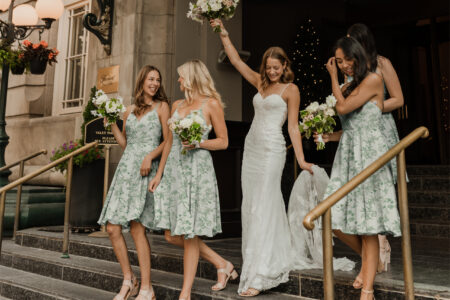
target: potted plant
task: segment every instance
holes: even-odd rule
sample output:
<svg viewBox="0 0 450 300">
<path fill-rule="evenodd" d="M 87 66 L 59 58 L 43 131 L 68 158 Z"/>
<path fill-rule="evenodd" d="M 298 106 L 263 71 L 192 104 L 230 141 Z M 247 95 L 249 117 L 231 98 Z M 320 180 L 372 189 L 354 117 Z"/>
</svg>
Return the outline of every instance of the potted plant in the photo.
<svg viewBox="0 0 450 300">
<path fill-rule="evenodd" d="M 10 60 L 9 64 L 10 64 L 11 73 L 15 75 L 20 75 L 24 73 L 25 69 L 28 69 L 27 63 L 24 58 L 24 51 L 21 49 L 12 49 L 10 53 Z"/>
<path fill-rule="evenodd" d="M 48 48 L 48 43 L 44 41 L 40 41 L 40 43 L 34 44 L 27 40 L 24 40 L 23 44 L 24 50 L 23 55 L 24 53 L 24 60 L 29 62 L 30 70 L 32 74 L 42 74 L 46 71 L 47 62 L 50 65 L 57 62 L 56 57 L 59 53 L 57 49 L 55 48 L 52 49 Z"/>
<path fill-rule="evenodd" d="M 104 163 L 102 146 L 98 146 L 89 149 L 74 157 L 73 161 L 74 165 L 72 179 L 71 197 L 69 222 L 71 226 L 72 230 L 91 230 L 98 227 L 97 221 L 102 209 L 104 170 Z M 92 98 L 95 97 L 95 86 L 91 91 L 91 98 L 86 106 L 83 114 L 84 120 L 83 125 L 81 126 L 83 138 L 79 140 L 66 142 L 52 151 L 51 161 L 56 160 L 84 146 L 84 124 L 89 121 L 90 115 L 90 111 L 92 108 Z M 63 172 L 67 169 L 68 161 L 55 167 L 57 170 Z"/>
</svg>

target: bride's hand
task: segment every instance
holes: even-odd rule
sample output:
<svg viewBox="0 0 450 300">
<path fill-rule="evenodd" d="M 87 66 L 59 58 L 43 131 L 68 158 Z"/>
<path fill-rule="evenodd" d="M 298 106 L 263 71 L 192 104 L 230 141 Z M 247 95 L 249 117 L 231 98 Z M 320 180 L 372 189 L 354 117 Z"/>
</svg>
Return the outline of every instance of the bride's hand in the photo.
<svg viewBox="0 0 450 300">
<path fill-rule="evenodd" d="M 322 134 L 322 142 L 325 143 L 329 142 L 330 140 L 330 135 L 328 134 Z M 314 136 L 314 142 L 317 143 L 319 142 L 319 134 L 315 133 L 314 132 L 313 138 Z"/>
<path fill-rule="evenodd" d="M 306 162 L 307 161 L 301 161 L 303 162 L 299 162 L 299 164 L 300 168 L 307 171 L 311 174 L 313 174 L 312 166 L 314 165 L 314 164 Z"/>
<path fill-rule="evenodd" d="M 220 35 L 223 36 L 228 36 L 228 33 L 223 24 L 222 20 L 218 18 L 216 19 L 211 19 L 209 20 L 210 24 L 213 29 L 216 27 L 220 27 L 221 30 Z"/>
</svg>

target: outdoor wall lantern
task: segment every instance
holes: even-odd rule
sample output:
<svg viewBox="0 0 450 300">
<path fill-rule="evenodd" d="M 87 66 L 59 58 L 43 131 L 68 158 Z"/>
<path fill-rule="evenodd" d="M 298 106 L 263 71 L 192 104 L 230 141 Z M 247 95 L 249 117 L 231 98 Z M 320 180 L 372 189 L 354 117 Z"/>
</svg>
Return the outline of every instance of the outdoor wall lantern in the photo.
<svg viewBox="0 0 450 300">
<path fill-rule="evenodd" d="M 83 18 L 83 26 L 88 30 L 97 36 L 101 43 L 104 47 L 105 52 L 109 55 L 111 54 L 112 34 L 112 30 L 114 7 L 114 0 L 97 0 L 98 6 L 100 10 L 100 15 L 98 18 L 96 14 L 90 13 L 86 14 Z"/>
</svg>

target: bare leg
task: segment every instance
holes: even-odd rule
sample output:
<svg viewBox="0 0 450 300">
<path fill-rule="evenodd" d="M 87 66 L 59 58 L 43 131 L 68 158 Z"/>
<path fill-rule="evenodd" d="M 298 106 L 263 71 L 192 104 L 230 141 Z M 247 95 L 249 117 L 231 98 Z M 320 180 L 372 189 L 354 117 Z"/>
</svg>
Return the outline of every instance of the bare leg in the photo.
<svg viewBox="0 0 450 300">
<path fill-rule="evenodd" d="M 215 266 L 216 269 L 222 269 L 227 267 L 227 261 L 203 242 L 199 237 L 198 241 L 200 256 L 201 257 Z M 165 231 L 165 237 L 168 242 L 174 245 L 178 246 L 182 248 L 184 247 L 184 238 L 181 236 L 171 236 L 171 231 Z M 226 277 L 227 275 L 224 273 L 218 273 L 218 282 L 225 283 Z M 230 272 L 233 270 L 229 270 Z"/>
<path fill-rule="evenodd" d="M 364 280 L 363 286 L 363 290 L 365 290 L 361 292 L 361 300 L 369 300 L 373 299 L 373 293 L 368 293 L 364 291 L 373 291 L 373 284 L 376 274 L 379 256 L 379 243 L 377 235 L 372 235 L 370 236 L 362 236 L 362 273 Z"/>
<path fill-rule="evenodd" d="M 130 231 L 134 241 L 136 247 L 139 263 L 141 275 L 141 290 L 149 290 L 151 285 L 150 271 L 151 267 L 150 246 L 147 237 L 145 233 L 145 227 L 140 223 L 131 220 L 131 229 Z"/>
<path fill-rule="evenodd" d="M 109 235 L 109 238 L 112 244 L 114 252 L 118 261 L 120 265 L 124 276 L 124 280 L 132 280 L 132 272 L 128 256 L 128 252 L 125 240 L 122 234 L 122 226 L 108 223 L 106 227 Z M 122 286 L 121 291 L 120 289 L 119 295 L 125 296 L 129 289 L 130 288 L 126 286 Z"/>
<path fill-rule="evenodd" d="M 197 269 L 199 257 L 199 237 L 195 237 L 191 239 L 184 239 L 184 262 L 183 260 L 184 267 L 183 286 L 179 297 L 180 299 L 191 300 L 191 291 L 194 281 Z"/>
<path fill-rule="evenodd" d="M 362 246 L 361 237 L 356 235 L 352 235 L 346 234 L 339 230 L 333 230 L 333 232 L 338 238 L 352 249 L 358 254 L 361 256 L 362 254 Z M 354 283 L 353 281 L 353 286 L 356 290 L 362 288 L 364 279 L 363 276 L 362 267 L 359 273 L 356 277 Z"/>
</svg>

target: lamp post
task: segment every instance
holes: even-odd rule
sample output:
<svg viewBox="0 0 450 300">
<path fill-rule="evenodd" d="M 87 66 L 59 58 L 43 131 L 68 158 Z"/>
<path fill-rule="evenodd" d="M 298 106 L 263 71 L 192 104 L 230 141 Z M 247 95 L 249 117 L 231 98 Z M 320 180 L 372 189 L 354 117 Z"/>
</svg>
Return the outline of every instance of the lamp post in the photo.
<svg viewBox="0 0 450 300">
<path fill-rule="evenodd" d="M 0 0 L 0 10 L 4 11 L 9 9 L 7 22 L 0 20 L 0 32 L 2 41 L 4 45 L 10 45 L 17 40 L 22 40 L 28 37 L 33 31 L 38 30 L 40 35 L 46 29 L 51 28 L 52 22 L 59 18 L 63 14 L 64 6 L 61 0 L 37 0 L 35 9 L 31 5 L 25 4 L 19 5 L 14 9 L 14 0 Z M 5 130 L 6 125 L 5 118 L 7 97 L 9 70 L 9 62 L 3 61 L 0 96 L 0 167 L 5 166 L 5 150 L 9 142 L 9 138 Z M 12 173 L 8 170 L 0 172 L 0 187 L 8 184 L 8 176 Z M 36 25 L 38 21 L 38 17 L 42 19 L 45 24 L 41 25 Z"/>
</svg>

